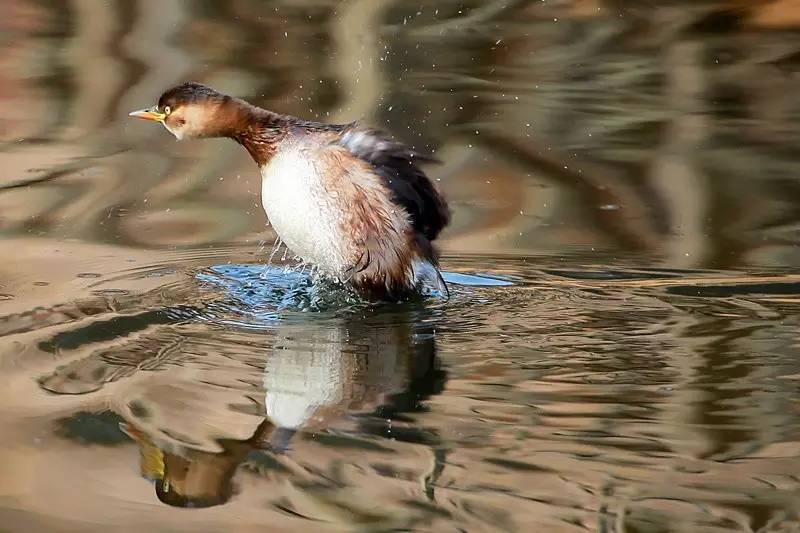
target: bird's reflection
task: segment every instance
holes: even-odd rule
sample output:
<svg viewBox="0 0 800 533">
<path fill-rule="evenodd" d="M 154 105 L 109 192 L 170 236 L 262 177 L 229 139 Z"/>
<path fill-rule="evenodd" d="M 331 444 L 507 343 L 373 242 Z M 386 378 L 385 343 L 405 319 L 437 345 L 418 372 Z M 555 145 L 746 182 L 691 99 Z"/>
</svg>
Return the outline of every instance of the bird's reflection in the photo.
<svg viewBox="0 0 800 533">
<path fill-rule="evenodd" d="M 436 360 L 435 337 L 430 331 L 422 331 L 409 322 L 409 315 L 373 315 L 372 320 L 367 317 L 339 319 L 330 327 L 312 328 L 304 323 L 282 326 L 279 341 L 267 362 L 264 375 L 265 404 L 268 417 L 285 432 L 323 428 L 345 415 L 391 406 L 406 395 L 417 399 L 398 408 L 404 411 L 414 409 L 417 400 L 439 391 L 443 377 Z"/>
<path fill-rule="evenodd" d="M 127 344 L 117 352 L 137 355 L 133 366 L 127 357 L 114 356 L 107 350 L 73 362 L 40 381 L 42 388 L 56 394 L 95 393 L 113 382 L 113 408 L 123 420 L 118 425 L 139 446 L 141 475 L 154 482 L 157 499 L 169 505 L 183 507 L 207 507 L 226 503 L 235 492 L 234 478 L 240 465 L 257 454 L 262 462 L 266 456 L 279 464 L 291 455 L 291 441 L 304 432 L 323 432 L 332 425 L 355 420 L 355 431 L 380 435 L 380 419 L 419 409 L 423 400 L 442 389 L 446 374 L 439 368 L 434 335 L 417 310 L 405 309 L 391 312 L 372 310 L 340 316 L 298 314 L 278 320 L 260 339 L 267 352 L 259 354 L 263 348 L 254 346 L 237 370 L 231 371 L 230 357 L 215 359 L 219 354 L 197 354 L 191 334 L 168 326 L 146 336 L 149 340 L 162 336 L 171 344 L 176 363 L 170 370 L 169 358 L 159 355 L 160 364 L 142 365 L 144 355 Z M 75 371 L 81 364 L 92 368 L 90 373 Z M 89 387 L 87 375 L 99 378 Z M 114 366 L 125 366 L 124 376 Z M 263 369 L 261 380 L 255 377 Z M 70 382 L 80 380 L 80 387 Z"/>
<path fill-rule="evenodd" d="M 178 507 L 208 507 L 222 504 L 229 500 L 233 493 L 233 478 L 239 465 L 244 461 L 251 450 L 261 447 L 263 440 L 275 429 L 269 420 L 263 420 L 250 439 L 242 440 L 223 439 L 219 443 L 224 451 L 215 453 L 194 449 L 190 446 L 166 446 L 156 437 L 147 433 L 131 422 L 121 424 L 124 431 L 138 444 L 140 452 L 140 474 L 155 483 L 155 493 L 161 502 Z"/>
</svg>

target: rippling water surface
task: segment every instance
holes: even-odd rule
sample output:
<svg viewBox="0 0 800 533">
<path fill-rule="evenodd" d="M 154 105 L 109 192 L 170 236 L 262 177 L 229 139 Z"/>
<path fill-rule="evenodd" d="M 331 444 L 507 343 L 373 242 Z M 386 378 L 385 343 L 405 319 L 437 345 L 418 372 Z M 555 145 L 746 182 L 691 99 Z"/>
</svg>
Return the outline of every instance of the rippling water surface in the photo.
<svg viewBox="0 0 800 533">
<path fill-rule="evenodd" d="M 0 528 L 4 531 L 300 531 L 800 531 L 800 247 L 800 105 L 798 83 L 800 11 L 793 2 L 671 2 L 662 6 L 610 1 L 424 1 L 49 2 L 6 0 L 0 20 L 0 412 Z M 402 304 L 370 304 L 299 266 L 275 242 L 260 206 L 258 173 L 241 149 L 222 140 L 176 143 L 162 130 L 126 120 L 127 111 L 151 104 L 164 88 L 184 79 L 198 80 L 278 111 L 326 121 L 364 120 L 443 160 L 427 170 L 449 198 L 455 219 L 440 241 L 450 299 L 429 295 Z"/>
</svg>

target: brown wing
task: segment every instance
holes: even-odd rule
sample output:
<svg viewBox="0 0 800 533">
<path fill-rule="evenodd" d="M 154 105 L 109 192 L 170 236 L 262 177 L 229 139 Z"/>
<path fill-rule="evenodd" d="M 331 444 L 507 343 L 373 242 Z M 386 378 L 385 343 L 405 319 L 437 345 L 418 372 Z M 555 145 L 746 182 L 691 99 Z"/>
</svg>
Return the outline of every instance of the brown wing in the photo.
<svg viewBox="0 0 800 533">
<path fill-rule="evenodd" d="M 384 133 L 376 130 L 348 129 L 335 142 L 372 166 L 393 194 L 394 200 L 408 211 L 413 227 L 430 241 L 434 240 L 450 220 L 450 212 L 444 199 L 424 172 L 419 168 L 418 163 L 435 161 L 430 158 L 417 153 L 403 144 L 394 140 Z"/>
</svg>

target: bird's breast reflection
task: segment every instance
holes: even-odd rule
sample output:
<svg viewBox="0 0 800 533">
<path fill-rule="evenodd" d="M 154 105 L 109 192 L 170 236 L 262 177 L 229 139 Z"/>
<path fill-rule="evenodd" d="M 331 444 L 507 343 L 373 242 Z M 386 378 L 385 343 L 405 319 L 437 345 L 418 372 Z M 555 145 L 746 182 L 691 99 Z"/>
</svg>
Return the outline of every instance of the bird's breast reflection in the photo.
<svg viewBox="0 0 800 533">
<path fill-rule="evenodd" d="M 401 390 L 408 381 L 408 358 L 403 356 L 404 346 L 397 343 L 398 327 L 354 328 L 345 322 L 333 327 L 310 329 L 305 325 L 287 326 L 281 330 L 281 339 L 266 363 L 264 379 L 266 413 L 276 426 L 289 429 L 318 429 L 346 413 L 368 408 L 379 403 L 384 395 Z"/>
</svg>

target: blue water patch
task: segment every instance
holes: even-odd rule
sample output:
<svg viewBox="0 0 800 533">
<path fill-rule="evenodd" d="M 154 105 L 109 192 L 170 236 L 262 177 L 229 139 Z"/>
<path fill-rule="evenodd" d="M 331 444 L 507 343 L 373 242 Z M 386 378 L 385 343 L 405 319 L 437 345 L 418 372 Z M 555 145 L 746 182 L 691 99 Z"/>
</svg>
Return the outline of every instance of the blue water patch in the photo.
<svg viewBox="0 0 800 533">
<path fill-rule="evenodd" d="M 452 284 L 468 286 L 511 286 L 515 284 L 514 282 L 507 279 L 503 279 L 499 277 L 490 277 L 487 275 L 477 275 L 449 272 L 442 272 L 442 276 L 447 283 Z"/>
<path fill-rule="evenodd" d="M 312 276 L 298 269 L 267 265 L 226 264 L 212 266 L 197 273 L 197 279 L 215 286 L 225 293 L 224 301 L 218 302 L 216 307 L 224 306 L 228 312 L 260 320 L 273 320 L 277 317 L 276 313 L 286 310 L 307 311 L 339 310 L 366 304 L 352 289 L 340 283 Z"/>
<path fill-rule="evenodd" d="M 348 286 L 325 278 L 311 275 L 301 269 L 279 266 L 252 264 L 221 264 L 204 269 L 195 274 L 198 280 L 212 285 L 223 292 L 224 297 L 208 306 L 205 310 L 213 320 L 232 325 L 258 327 L 269 327 L 287 311 L 314 312 L 355 310 L 371 306 L 370 302 L 365 301 Z M 515 285 L 513 281 L 493 276 L 443 272 L 443 277 L 448 284 L 455 286 L 480 287 L 498 287 Z M 440 296 L 433 290 L 425 288 L 422 296 Z"/>
</svg>

